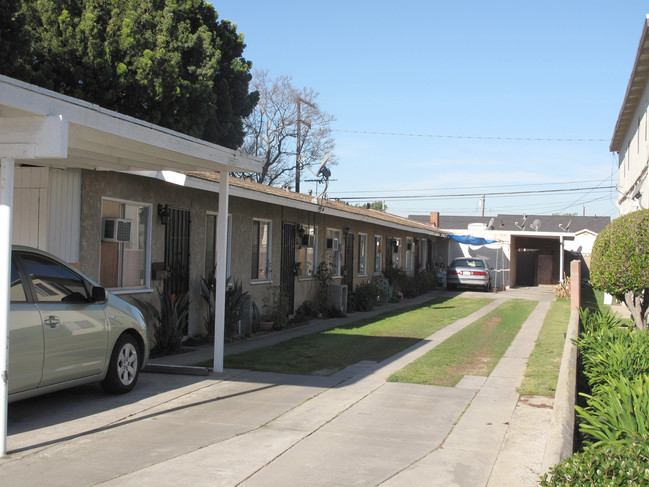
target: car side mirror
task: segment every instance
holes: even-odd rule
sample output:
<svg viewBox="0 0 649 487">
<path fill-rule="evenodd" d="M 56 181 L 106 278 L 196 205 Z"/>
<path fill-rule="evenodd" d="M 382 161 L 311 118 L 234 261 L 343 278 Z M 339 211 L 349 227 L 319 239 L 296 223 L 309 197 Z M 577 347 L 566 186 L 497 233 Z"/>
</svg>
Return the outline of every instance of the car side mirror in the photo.
<svg viewBox="0 0 649 487">
<path fill-rule="evenodd" d="M 106 290 L 102 287 L 98 286 L 94 286 L 92 289 L 92 294 L 91 298 L 93 303 L 103 303 L 107 301 L 107 297 Z"/>
</svg>

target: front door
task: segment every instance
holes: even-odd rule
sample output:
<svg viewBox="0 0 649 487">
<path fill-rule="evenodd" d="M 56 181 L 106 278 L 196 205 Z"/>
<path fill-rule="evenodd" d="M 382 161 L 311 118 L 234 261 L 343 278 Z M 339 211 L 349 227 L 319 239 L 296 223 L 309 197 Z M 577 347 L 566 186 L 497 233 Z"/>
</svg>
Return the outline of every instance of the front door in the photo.
<svg viewBox="0 0 649 487">
<path fill-rule="evenodd" d="M 553 255 L 541 254 L 538 257 L 538 270 L 537 268 L 538 282 L 540 284 L 552 284 L 553 268 L 553 262 L 554 258 Z"/>
<path fill-rule="evenodd" d="M 189 290 L 190 226 L 190 214 L 189 210 L 178 208 L 169 208 L 170 214 L 165 230 L 165 267 L 168 273 L 164 283 L 165 292 L 175 295 L 181 294 Z"/>
<path fill-rule="evenodd" d="M 343 283 L 348 286 L 348 293 L 353 291 L 354 258 L 354 233 L 347 233 L 345 239 L 344 269 L 343 276 Z"/>
<path fill-rule="evenodd" d="M 284 222 L 282 229 L 280 287 L 281 291 L 288 299 L 289 309 L 289 313 L 293 313 L 294 309 L 294 292 L 295 270 L 296 232 L 296 224 Z"/>
</svg>

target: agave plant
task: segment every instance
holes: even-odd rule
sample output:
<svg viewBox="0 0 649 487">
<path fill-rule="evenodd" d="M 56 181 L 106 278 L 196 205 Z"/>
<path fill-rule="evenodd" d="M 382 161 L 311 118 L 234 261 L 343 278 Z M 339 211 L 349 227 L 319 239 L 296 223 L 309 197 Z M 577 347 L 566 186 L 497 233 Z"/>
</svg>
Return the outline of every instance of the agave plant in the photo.
<svg viewBox="0 0 649 487">
<path fill-rule="evenodd" d="M 189 309 L 189 300 L 188 293 L 174 294 L 168 291 L 161 291 L 158 287 L 157 292 L 159 308 L 152 303 L 135 298 L 133 299 L 137 305 L 142 311 L 148 323 L 150 323 L 153 329 L 154 345 L 152 352 L 158 356 L 171 355 L 176 353 L 180 350 L 184 333 L 184 329 Z"/>
<path fill-rule="evenodd" d="M 226 285 L 224 317 L 224 332 L 226 337 L 230 338 L 234 337 L 237 331 L 237 324 L 241 320 L 245 296 L 249 293 L 243 292 L 241 283 L 237 280 L 232 281 L 228 278 Z M 214 330 L 215 316 L 215 294 L 216 284 L 215 273 L 213 272 L 206 276 L 201 278 L 200 286 L 201 288 L 201 296 L 206 306 L 206 312 L 203 318 L 203 326 L 206 334 L 210 332 L 213 334 Z"/>
</svg>

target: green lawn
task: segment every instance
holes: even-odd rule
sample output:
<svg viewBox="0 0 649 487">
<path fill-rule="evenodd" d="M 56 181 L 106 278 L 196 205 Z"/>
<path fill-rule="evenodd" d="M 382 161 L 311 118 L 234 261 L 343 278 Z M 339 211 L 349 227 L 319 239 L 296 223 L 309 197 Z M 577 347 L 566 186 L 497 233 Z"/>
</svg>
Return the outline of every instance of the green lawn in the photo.
<svg viewBox="0 0 649 487">
<path fill-rule="evenodd" d="M 524 379 L 519 391 L 521 395 L 554 396 L 556 388 L 568 324 L 570 316 L 570 308 L 571 304 L 569 299 L 558 299 L 553 302 L 546 316 L 534 349 L 528 362 Z"/>
<path fill-rule="evenodd" d="M 381 361 L 405 349 L 457 320 L 470 314 L 491 302 L 491 299 L 454 297 L 450 299 L 440 297 L 415 309 L 401 310 L 358 321 L 343 327 L 299 337 L 271 346 L 234 355 L 225 356 L 224 367 L 298 374 L 330 374 L 363 360 Z"/>
<path fill-rule="evenodd" d="M 604 310 L 605 306 L 603 302 L 604 296 L 604 292 L 600 290 L 596 290 L 588 286 L 581 286 L 581 308 L 590 308 L 592 312 L 599 310 Z"/>
<path fill-rule="evenodd" d="M 519 300 L 508 300 L 493 311 L 452 336 L 426 354 L 392 375 L 388 380 L 394 382 L 402 382 L 433 385 L 454 386 L 466 375 L 487 376 L 494 368 L 529 315 L 538 303 L 537 301 Z"/>
</svg>

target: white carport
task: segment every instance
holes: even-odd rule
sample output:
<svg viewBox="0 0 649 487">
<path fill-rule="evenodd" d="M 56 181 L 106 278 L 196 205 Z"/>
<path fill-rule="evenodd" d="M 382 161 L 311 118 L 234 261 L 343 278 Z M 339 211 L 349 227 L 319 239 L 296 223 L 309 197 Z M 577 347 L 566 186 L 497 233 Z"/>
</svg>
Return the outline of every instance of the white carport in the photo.
<svg viewBox="0 0 649 487">
<path fill-rule="evenodd" d="M 229 171 L 261 172 L 261 162 L 232 150 L 104 109 L 86 102 L 59 94 L 0 75 L 0 370 L 0 388 L 1 454 L 6 455 L 8 384 L 9 323 L 12 217 L 14 177 L 14 168 L 17 163 L 65 168 L 124 171 L 218 171 L 221 175 L 220 180 L 217 228 L 217 255 L 222 260 L 226 257 L 229 186 Z M 223 368 L 224 301 L 226 281 L 225 265 L 217 265 L 216 280 L 216 304 L 214 358 L 214 369 L 220 372 Z"/>
</svg>

